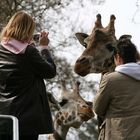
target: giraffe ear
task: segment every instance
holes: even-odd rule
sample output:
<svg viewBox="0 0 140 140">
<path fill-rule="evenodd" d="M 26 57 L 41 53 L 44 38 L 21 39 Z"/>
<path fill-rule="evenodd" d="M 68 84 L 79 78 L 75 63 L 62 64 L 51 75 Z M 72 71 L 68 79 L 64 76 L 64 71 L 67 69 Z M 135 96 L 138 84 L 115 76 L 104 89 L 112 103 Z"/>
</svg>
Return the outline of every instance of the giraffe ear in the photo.
<svg viewBox="0 0 140 140">
<path fill-rule="evenodd" d="M 85 39 L 90 35 L 84 34 L 86 33 L 76 33 L 75 35 L 78 40 L 79 41 L 81 45 L 86 46 Z"/>
<path fill-rule="evenodd" d="M 74 84 L 73 91 L 73 92 L 79 94 L 79 90 L 80 82 L 78 81 Z"/>
</svg>

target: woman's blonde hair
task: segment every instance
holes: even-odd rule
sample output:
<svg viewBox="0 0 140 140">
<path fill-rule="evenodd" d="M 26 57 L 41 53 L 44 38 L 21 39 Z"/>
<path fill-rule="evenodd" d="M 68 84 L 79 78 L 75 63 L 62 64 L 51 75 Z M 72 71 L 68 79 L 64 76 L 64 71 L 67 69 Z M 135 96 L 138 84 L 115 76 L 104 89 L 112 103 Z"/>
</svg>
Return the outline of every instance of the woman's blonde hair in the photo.
<svg viewBox="0 0 140 140">
<path fill-rule="evenodd" d="M 32 17 L 24 11 L 20 11 L 16 13 L 11 17 L 11 18 L 8 23 L 5 27 L 6 28 L 3 28 L 1 35 L 1 39 L 4 38 L 6 38 L 8 40 L 11 38 L 13 38 L 19 41 L 23 42 L 27 42 L 31 40 L 32 38 L 35 27 L 35 23 Z"/>
</svg>

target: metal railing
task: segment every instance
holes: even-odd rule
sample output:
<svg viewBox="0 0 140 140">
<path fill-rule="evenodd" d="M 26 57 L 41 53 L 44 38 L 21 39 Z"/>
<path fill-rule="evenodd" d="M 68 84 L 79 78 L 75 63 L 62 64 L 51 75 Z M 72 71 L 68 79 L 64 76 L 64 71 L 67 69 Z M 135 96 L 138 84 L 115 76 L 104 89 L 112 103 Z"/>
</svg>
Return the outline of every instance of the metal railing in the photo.
<svg viewBox="0 0 140 140">
<path fill-rule="evenodd" d="M 19 129 L 18 120 L 15 116 L 9 115 L 0 115 L 0 119 L 6 119 L 10 120 L 8 119 L 12 120 L 12 124 L 13 134 L 13 140 L 19 140 Z"/>
</svg>

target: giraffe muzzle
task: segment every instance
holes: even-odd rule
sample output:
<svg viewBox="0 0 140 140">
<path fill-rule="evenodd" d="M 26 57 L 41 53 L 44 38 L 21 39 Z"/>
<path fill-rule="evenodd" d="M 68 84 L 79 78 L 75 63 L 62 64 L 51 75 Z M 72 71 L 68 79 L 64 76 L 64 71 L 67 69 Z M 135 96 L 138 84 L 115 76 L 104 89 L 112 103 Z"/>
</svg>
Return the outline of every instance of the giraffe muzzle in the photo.
<svg viewBox="0 0 140 140">
<path fill-rule="evenodd" d="M 93 117 L 95 116 L 92 110 L 93 109 L 87 108 L 81 108 L 79 111 L 79 116 L 83 119 L 81 120 L 87 121 Z"/>
</svg>

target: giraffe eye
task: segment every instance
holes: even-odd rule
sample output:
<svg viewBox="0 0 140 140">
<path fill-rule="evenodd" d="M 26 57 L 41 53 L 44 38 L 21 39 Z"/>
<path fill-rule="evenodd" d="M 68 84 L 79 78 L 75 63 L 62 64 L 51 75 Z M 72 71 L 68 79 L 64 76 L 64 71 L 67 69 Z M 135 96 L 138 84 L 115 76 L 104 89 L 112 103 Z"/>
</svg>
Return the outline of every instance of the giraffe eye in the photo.
<svg viewBox="0 0 140 140">
<path fill-rule="evenodd" d="M 61 107 L 65 105 L 67 102 L 68 104 L 68 100 L 66 99 L 61 99 L 63 100 L 59 103 Z"/>
<path fill-rule="evenodd" d="M 114 51 L 114 46 L 113 48 L 112 44 L 107 44 L 106 47 L 110 52 Z"/>
</svg>

